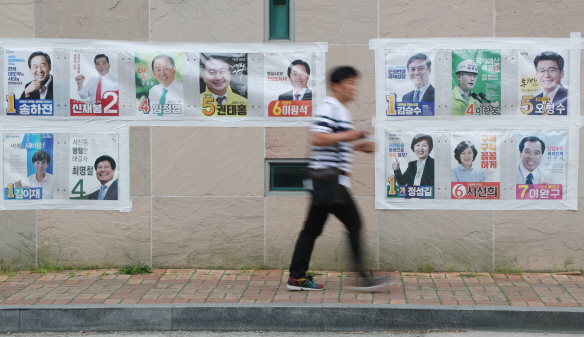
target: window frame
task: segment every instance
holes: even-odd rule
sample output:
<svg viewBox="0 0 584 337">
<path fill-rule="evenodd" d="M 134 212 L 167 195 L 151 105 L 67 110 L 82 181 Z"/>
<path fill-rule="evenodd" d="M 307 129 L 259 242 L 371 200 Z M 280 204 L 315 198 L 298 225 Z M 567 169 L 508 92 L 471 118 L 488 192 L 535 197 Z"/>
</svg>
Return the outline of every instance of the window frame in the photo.
<svg viewBox="0 0 584 337">
<path fill-rule="evenodd" d="M 270 39 L 270 4 L 272 0 L 264 0 L 264 42 L 273 42 L 277 43 L 286 42 L 295 42 L 295 0 L 289 0 L 289 39 Z"/>
<path fill-rule="evenodd" d="M 300 158 L 298 159 L 265 159 L 265 196 L 310 196 L 309 192 L 307 190 L 291 191 L 271 191 L 271 168 L 272 164 L 309 164 L 309 158 Z"/>
</svg>

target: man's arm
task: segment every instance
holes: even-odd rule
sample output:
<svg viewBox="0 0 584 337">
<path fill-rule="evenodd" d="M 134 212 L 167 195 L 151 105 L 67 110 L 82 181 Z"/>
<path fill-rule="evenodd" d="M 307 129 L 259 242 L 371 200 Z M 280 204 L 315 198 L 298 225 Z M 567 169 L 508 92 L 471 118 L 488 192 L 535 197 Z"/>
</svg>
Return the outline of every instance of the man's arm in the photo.
<svg viewBox="0 0 584 337">
<path fill-rule="evenodd" d="M 356 129 L 351 129 L 346 131 L 334 133 L 311 132 L 311 143 L 316 146 L 329 146 L 344 141 L 351 141 L 360 139 L 366 136 L 363 131 L 355 130 Z"/>
</svg>

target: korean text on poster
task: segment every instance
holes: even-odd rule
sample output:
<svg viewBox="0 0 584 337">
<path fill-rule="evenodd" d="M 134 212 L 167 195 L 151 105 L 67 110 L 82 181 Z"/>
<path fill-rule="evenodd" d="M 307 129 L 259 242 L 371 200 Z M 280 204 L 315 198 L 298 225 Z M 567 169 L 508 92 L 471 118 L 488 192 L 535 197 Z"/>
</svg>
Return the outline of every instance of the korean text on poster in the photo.
<svg viewBox="0 0 584 337">
<path fill-rule="evenodd" d="M 501 91 L 501 54 L 500 50 L 452 50 L 452 115 L 500 115 Z"/>
<path fill-rule="evenodd" d="M 314 66 L 314 58 L 312 53 L 264 53 L 264 105 L 268 108 L 268 117 L 308 117 L 312 116 L 312 103 L 315 80 L 311 75 L 311 65 Z"/>
<path fill-rule="evenodd" d="M 48 49 L 42 50 L 6 50 L 4 51 L 5 81 L 4 85 L 5 91 L 6 109 L 5 111 L 6 115 L 41 116 L 50 116 L 54 115 L 53 93 L 54 80 L 51 72 L 51 60 L 53 55 L 52 50 Z"/>
<path fill-rule="evenodd" d="M 200 56 L 200 88 L 201 116 L 248 116 L 248 67 L 247 54 L 210 54 L 202 53 Z"/>
<path fill-rule="evenodd" d="M 184 112 L 183 69 L 184 58 L 183 53 L 171 53 L 144 51 L 136 51 L 135 56 L 135 71 L 137 111 L 137 115 L 166 116 L 182 116 Z"/>
<path fill-rule="evenodd" d="M 433 85 L 435 81 L 432 67 L 435 56 L 435 52 L 423 51 L 408 52 L 402 51 L 390 51 L 386 52 L 385 67 L 386 71 L 385 75 L 386 101 L 387 102 L 386 111 L 386 116 L 427 116 L 434 115 L 435 109 L 435 89 Z"/>
<path fill-rule="evenodd" d="M 118 53 L 113 51 L 71 51 L 69 64 L 70 68 L 70 112 L 71 116 L 119 116 L 119 90 L 118 67 Z"/>
</svg>

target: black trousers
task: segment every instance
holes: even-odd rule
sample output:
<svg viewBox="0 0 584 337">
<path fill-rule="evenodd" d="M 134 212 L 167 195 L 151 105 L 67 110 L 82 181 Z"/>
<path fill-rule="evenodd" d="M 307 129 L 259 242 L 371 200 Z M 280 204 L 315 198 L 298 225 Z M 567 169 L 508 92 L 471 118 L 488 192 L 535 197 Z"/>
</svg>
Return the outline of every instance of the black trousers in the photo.
<svg viewBox="0 0 584 337">
<path fill-rule="evenodd" d="M 317 206 L 312 202 L 303 228 L 297 241 L 290 266 L 290 276 L 294 278 L 303 278 L 308 269 L 311 256 L 316 238 L 321 234 L 328 215 L 333 214 L 342 222 L 348 231 L 349 240 L 352 249 L 355 266 L 357 270 L 362 271 L 361 251 L 360 236 L 361 222 L 358 210 L 346 187 L 342 186 L 341 198 L 344 203 L 327 206 Z"/>
</svg>

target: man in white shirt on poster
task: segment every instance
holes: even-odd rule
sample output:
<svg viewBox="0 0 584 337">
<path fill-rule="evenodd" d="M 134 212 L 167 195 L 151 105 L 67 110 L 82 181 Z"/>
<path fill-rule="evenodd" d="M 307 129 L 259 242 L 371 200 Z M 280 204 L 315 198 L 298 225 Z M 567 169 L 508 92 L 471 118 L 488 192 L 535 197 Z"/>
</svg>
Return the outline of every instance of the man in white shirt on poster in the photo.
<svg viewBox="0 0 584 337">
<path fill-rule="evenodd" d="M 99 75 L 98 77 L 94 77 L 89 80 L 86 86 L 82 85 L 86 77 L 82 74 L 78 75 L 75 79 L 77 83 L 79 97 L 86 100 L 89 96 L 91 104 L 100 104 L 104 93 L 110 91 L 119 91 L 119 81 L 117 77 L 109 73 L 110 67 L 109 58 L 104 54 L 99 54 L 94 57 L 95 67 Z"/>
</svg>

